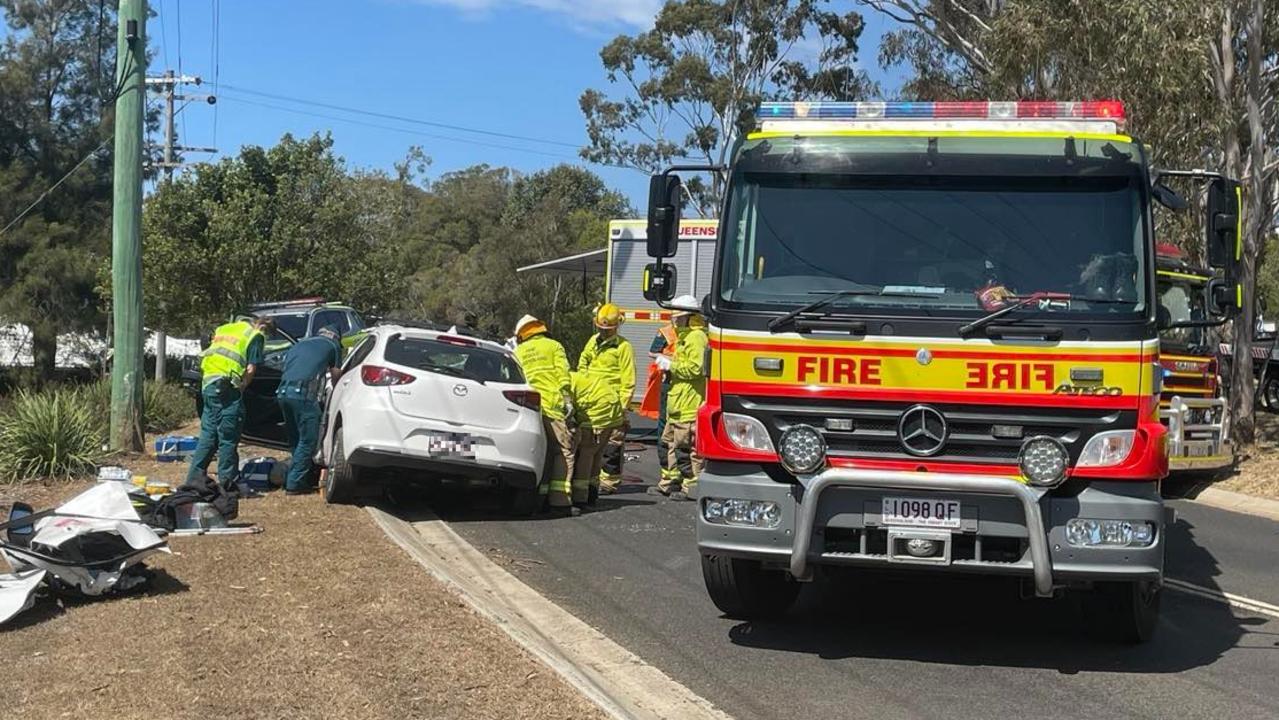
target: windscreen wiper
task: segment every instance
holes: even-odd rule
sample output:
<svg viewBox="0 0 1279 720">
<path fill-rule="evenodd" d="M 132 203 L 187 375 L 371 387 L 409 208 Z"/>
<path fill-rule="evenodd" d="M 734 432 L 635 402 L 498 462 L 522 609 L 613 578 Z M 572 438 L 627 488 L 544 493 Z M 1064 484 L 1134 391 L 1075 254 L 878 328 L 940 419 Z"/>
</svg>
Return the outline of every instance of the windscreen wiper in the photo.
<svg viewBox="0 0 1279 720">
<path fill-rule="evenodd" d="M 430 372 L 435 372 L 460 378 L 474 381 L 482 385 L 486 384 L 485 380 L 472 374 L 468 373 L 463 370 L 442 365 L 428 364 L 427 367 L 421 368 Z"/>
<path fill-rule="evenodd" d="M 844 297 L 861 296 L 890 297 L 906 297 L 910 298 L 927 297 L 937 297 L 935 293 L 895 292 L 856 290 L 840 290 L 825 295 L 821 298 L 791 311 L 770 321 L 768 325 L 769 332 L 775 332 L 780 328 L 790 323 L 803 314 L 810 313 Z M 820 294 L 815 291 L 808 294 Z"/>
<path fill-rule="evenodd" d="M 1022 298 L 1011 304 L 990 313 L 960 327 L 957 332 L 961 337 L 965 337 L 1001 318 L 1029 305 L 1044 301 L 1070 301 L 1073 297 L 1067 293 L 1038 291 Z"/>
</svg>

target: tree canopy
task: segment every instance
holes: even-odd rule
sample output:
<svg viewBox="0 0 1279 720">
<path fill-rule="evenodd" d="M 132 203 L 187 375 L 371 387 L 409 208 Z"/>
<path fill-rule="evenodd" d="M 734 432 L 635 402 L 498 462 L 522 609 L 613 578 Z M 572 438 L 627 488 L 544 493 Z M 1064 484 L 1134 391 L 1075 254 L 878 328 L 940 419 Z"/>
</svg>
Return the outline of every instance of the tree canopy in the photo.
<svg viewBox="0 0 1279 720">
<path fill-rule="evenodd" d="M 759 101 L 772 98 L 857 99 L 871 92 L 873 85 L 855 63 L 863 22 L 858 12 L 837 13 L 826 0 L 668 0 L 659 12 L 652 30 L 614 38 L 599 53 L 611 83 L 620 87 L 621 95 L 612 99 L 607 92 L 588 88 L 579 101 L 586 119 L 589 144 L 581 153 L 585 159 L 654 173 L 678 159 L 722 166 L 735 140 L 751 127 Z M 722 190 L 714 177 L 710 186 L 692 177 L 687 186 L 697 208 L 705 215 L 717 206 Z"/>
<path fill-rule="evenodd" d="M 40 2 L 0 1 L 0 12 L 8 30 L 0 45 L 0 322 L 21 322 L 31 329 L 36 378 L 52 377 L 57 333 L 90 327 L 102 318 L 95 288 L 99 263 L 109 255 L 111 204 L 111 105 L 114 99 L 114 2 L 102 6 L 71 0 Z"/>
</svg>

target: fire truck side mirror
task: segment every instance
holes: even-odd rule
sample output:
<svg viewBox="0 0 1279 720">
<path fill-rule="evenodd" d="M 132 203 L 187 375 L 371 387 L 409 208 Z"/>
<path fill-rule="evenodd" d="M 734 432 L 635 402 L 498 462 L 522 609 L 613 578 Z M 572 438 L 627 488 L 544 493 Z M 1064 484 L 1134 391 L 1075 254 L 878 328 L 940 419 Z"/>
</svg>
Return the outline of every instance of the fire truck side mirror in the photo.
<svg viewBox="0 0 1279 720">
<path fill-rule="evenodd" d="M 1220 318 L 1234 318 L 1240 309 L 1239 287 L 1235 280 L 1230 279 L 1215 278 L 1210 280 L 1206 288 L 1207 298 L 1207 307 L 1210 313 Z"/>
<path fill-rule="evenodd" d="M 650 302 L 668 302 L 675 296 L 676 286 L 676 269 L 674 265 L 665 263 L 652 263 L 645 267 L 643 275 L 643 297 Z"/>
<path fill-rule="evenodd" d="M 650 257 L 660 259 L 674 257 L 676 252 L 682 203 L 682 191 L 680 178 L 673 174 L 653 175 L 650 180 L 647 232 L 647 252 Z"/>
<path fill-rule="evenodd" d="M 1226 279 L 1233 281 L 1236 276 L 1235 270 L 1241 258 L 1241 226 L 1242 208 L 1240 186 L 1239 182 L 1219 177 L 1211 181 L 1207 190 L 1207 223 L 1205 244 L 1208 263 L 1212 268 L 1225 270 Z"/>
</svg>

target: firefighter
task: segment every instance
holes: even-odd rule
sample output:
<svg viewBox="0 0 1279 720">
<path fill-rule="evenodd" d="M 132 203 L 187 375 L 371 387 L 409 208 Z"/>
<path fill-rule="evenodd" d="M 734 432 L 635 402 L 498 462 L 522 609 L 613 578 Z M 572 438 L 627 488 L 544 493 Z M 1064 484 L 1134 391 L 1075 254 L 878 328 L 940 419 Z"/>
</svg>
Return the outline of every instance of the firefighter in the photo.
<svg viewBox="0 0 1279 720">
<path fill-rule="evenodd" d="M 574 445 L 567 418 L 572 411 L 571 381 L 569 365 L 563 345 L 548 336 L 545 324 L 532 315 L 525 315 L 516 324 L 514 333 L 517 344 L 514 351 L 529 384 L 539 393 L 541 400 L 540 407 L 547 446 L 543 478 L 539 491 L 547 495 L 547 503 L 554 514 L 568 514 L 572 505 L 570 480 L 573 476 L 574 458 Z"/>
<path fill-rule="evenodd" d="M 691 294 L 674 298 L 671 305 L 677 335 L 676 350 L 672 357 L 659 356 L 657 360 L 672 380 L 667 402 L 666 422 L 661 442 L 667 450 L 662 460 L 661 478 L 657 487 L 649 488 L 648 493 L 680 500 L 691 500 L 697 497 L 696 489 L 703 462 L 695 447 L 695 424 L 698 411 L 704 400 L 706 387 L 705 358 L 708 341 L 698 301 Z"/>
<path fill-rule="evenodd" d="M 624 319 L 621 311 L 615 304 L 607 303 L 598 308 L 594 321 L 598 332 L 588 340 L 579 358 L 578 370 L 603 380 L 612 386 L 623 409 L 622 422 L 615 426 L 608 440 L 599 474 L 592 482 L 587 504 L 594 505 L 597 495 L 614 493 L 621 482 L 625 434 L 628 429 L 624 412 L 629 405 L 636 385 L 636 376 L 633 351 L 630 343 L 617 332 Z"/>
<path fill-rule="evenodd" d="M 195 484 L 204 476 L 216 453 L 218 482 L 229 491 L 238 490 L 239 463 L 238 446 L 244 415 L 242 394 L 253 378 L 258 364 L 262 362 L 265 337 L 274 327 L 273 321 L 263 316 L 248 320 L 238 320 L 219 326 L 214 332 L 211 343 L 201 356 L 202 388 L 201 432 L 186 478 L 186 483 Z"/>
<path fill-rule="evenodd" d="M 616 390 L 615 383 L 601 375 L 574 371 L 571 375 L 572 396 L 575 408 L 576 442 L 571 489 L 573 507 L 569 510 L 571 515 L 579 515 L 588 503 L 600 473 L 604 452 L 614 431 L 623 425 L 623 407 Z"/>
<path fill-rule="evenodd" d="M 299 341 L 288 350 L 284 357 L 284 366 L 276 396 L 283 418 L 291 455 L 291 463 L 285 481 L 285 495 L 299 495 L 312 492 L 315 488 L 310 479 L 314 456 L 318 443 L 322 410 L 320 398 L 324 388 L 324 377 L 326 373 L 335 384 L 341 375 L 339 367 L 342 353 L 341 336 L 335 328 L 327 326 L 318 331 L 316 336 Z"/>
</svg>

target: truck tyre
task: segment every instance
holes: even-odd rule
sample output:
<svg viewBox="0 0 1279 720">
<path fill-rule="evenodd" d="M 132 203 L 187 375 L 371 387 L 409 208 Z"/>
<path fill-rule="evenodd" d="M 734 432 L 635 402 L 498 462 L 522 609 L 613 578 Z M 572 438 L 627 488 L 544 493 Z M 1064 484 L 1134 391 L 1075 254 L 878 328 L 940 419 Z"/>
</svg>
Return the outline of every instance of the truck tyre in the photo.
<svg viewBox="0 0 1279 720">
<path fill-rule="evenodd" d="M 1098 582 L 1086 607 L 1088 614 L 1088 621 L 1097 623 L 1098 627 L 1103 630 L 1108 638 L 1129 644 L 1147 643 L 1154 635 L 1158 622 L 1161 594 L 1161 589 L 1158 583 L 1151 581 L 1129 582 Z"/>
<path fill-rule="evenodd" d="M 1269 412 L 1279 412 L 1279 378 L 1267 373 L 1266 381 L 1261 393 L 1262 404 Z"/>
<path fill-rule="evenodd" d="M 765 569 L 761 562 L 720 556 L 702 555 L 702 568 L 706 588 L 714 604 L 730 618 L 744 620 L 762 620 L 775 619 L 785 614 L 794 602 L 800 589 L 800 584 L 789 577 L 784 571 Z"/>
<path fill-rule="evenodd" d="M 349 503 L 354 496 L 356 487 L 358 483 L 358 469 L 347 461 L 344 451 L 341 428 L 339 426 L 335 431 L 333 455 L 329 463 L 323 490 L 326 502 L 332 504 L 342 504 Z"/>
</svg>

